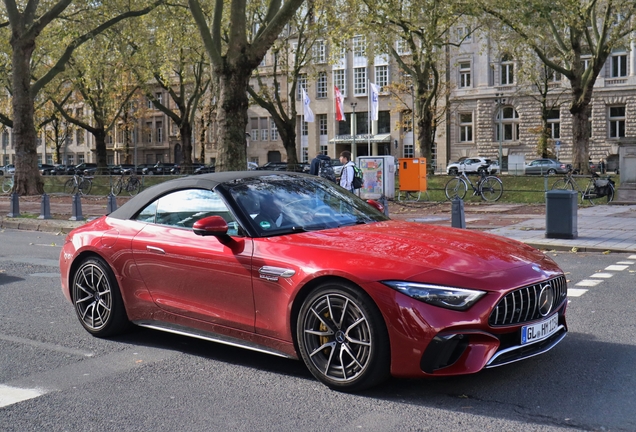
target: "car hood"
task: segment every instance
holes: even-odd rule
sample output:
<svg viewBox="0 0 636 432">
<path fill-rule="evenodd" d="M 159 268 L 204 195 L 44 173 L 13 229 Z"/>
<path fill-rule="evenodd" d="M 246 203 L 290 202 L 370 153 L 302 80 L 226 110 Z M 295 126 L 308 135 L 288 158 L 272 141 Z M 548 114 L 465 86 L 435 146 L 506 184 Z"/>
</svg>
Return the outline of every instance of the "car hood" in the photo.
<svg viewBox="0 0 636 432">
<path fill-rule="evenodd" d="M 481 232 L 417 223 L 397 221 L 387 221 L 349 227 L 285 236 L 288 240 L 314 250 L 302 255 L 321 253 L 317 249 L 326 250 L 321 255 L 331 266 L 343 268 L 352 273 L 357 273 L 360 278 L 379 280 L 398 277 L 403 280 L 426 280 L 432 283 L 439 278 L 440 283 L 465 278 L 481 281 L 480 286 L 488 279 L 496 290 L 496 284 L 509 286 L 512 281 L 506 280 L 514 275 L 520 285 L 548 278 L 562 273 L 556 264 L 541 252 L 517 241 Z M 273 241 L 288 242 L 280 237 Z"/>
</svg>

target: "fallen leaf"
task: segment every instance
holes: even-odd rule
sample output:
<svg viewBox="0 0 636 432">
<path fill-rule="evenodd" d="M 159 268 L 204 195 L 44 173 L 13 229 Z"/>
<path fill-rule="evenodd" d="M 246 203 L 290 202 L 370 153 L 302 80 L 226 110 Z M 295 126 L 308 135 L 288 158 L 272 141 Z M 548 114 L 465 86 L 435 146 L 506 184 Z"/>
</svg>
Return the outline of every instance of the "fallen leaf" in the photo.
<svg viewBox="0 0 636 432">
<path fill-rule="evenodd" d="M 578 248 L 577 247 L 573 247 L 571 250 L 571 252 L 575 252 L 574 253 L 578 252 Z"/>
<path fill-rule="evenodd" d="M 611 251 L 607 250 L 602 253 L 606 255 L 607 255 L 611 253 Z"/>
</svg>

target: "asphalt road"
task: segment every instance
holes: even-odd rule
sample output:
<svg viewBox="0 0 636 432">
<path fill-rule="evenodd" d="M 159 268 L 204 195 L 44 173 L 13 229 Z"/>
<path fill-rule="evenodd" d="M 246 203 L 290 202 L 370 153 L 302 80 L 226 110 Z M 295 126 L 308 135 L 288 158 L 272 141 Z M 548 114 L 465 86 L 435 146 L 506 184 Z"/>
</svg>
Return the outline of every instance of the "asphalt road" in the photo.
<svg viewBox="0 0 636 432">
<path fill-rule="evenodd" d="M 214 431 L 308 431 L 339 430 L 522 431 L 591 430 L 636 431 L 636 280 L 636 259 L 624 254 L 597 254 L 549 253 L 568 274 L 569 288 L 573 289 L 568 311 L 570 333 L 560 345 L 543 356 L 469 376 L 429 380 L 393 380 L 362 394 L 345 394 L 331 391 L 313 379 L 301 363 L 244 350 L 143 329 L 112 340 L 95 339 L 83 330 L 61 292 L 56 263 L 63 237 L 44 233 L 5 230 L 0 233 L 0 431 Z"/>
</svg>

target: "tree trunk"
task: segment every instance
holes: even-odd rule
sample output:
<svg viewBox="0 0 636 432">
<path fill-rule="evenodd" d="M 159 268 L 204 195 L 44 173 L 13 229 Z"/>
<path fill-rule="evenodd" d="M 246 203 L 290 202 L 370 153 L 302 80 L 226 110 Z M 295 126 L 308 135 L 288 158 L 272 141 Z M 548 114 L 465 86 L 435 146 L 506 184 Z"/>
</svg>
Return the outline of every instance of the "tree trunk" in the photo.
<svg viewBox="0 0 636 432">
<path fill-rule="evenodd" d="M 219 82 L 220 89 L 219 102 L 219 108 L 217 117 L 219 138 L 221 144 L 218 148 L 216 167 L 216 172 L 245 170 L 247 157 L 246 144 L 246 129 L 248 120 L 247 115 L 248 103 L 247 88 L 252 69 L 247 66 L 238 65 L 234 68 L 226 67 L 214 72 L 220 77 Z"/>
<path fill-rule="evenodd" d="M 34 122 L 34 102 L 30 92 L 31 69 L 30 64 L 33 51 L 35 47 L 35 39 L 25 40 L 17 39 L 14 34 L 11 40 L 13 52 L 12 57 L 13 73 L 12 77 L 13 91 L 12 107 L 14 119 L 13 126 L 13 133 L 16 141 L 15 168 L 15 182 L 14 191 L 20 195 L 38 195 L 44 192 L 44 184 L 38 169 L 36 134 Z"/>
<path fill-rule="evenodd" d="M 573 156 L 572 154 L 573 169 L 583 174 L 589 174 L 589 127 L 588 104 L 582 104 L 570 109 L 573 116 L 572 122 L 573 134 Z"/>
<path fill-rule="evenodd" d="M 181 142 L 182 152 L 182 165 L 181 174 L 192 174 L 192 126 L 189 121 L 185 121 L 180 127 Z"/>
<path fill-rule="evenodd" d="M 278 131 L 286 152 L 288 166 L 293 166 L 298 164 L 297 150 L 296 139 L 296 130 L 295 123 L 291 125 L 291 122 L 285 122 L 282 126 L 277 124 Z"/>
<path fill-rule="evenodd" d="M 92 133 L 95 138 L 95 145 L 97 160 L 97 167 L 98 165 L 97 174 L 107 174 L 107 155 L 105 139 L 106 137 L 106 132 L 103 127 L 101 127 L 93 131 Z"/>
<path fill-rule="evenodd" d="M 431 174 L 433 173 L 432 162 L 432 154 L 433 140 L 432 136 L 433 124 L 432 125 L 433 115 L 431 110 L 424 107 L 421 111 L 417 123 L 417 141 L 419 145 L 419 157 L 426 158 L 427 169 L 427 173 Z"/>
</svg>

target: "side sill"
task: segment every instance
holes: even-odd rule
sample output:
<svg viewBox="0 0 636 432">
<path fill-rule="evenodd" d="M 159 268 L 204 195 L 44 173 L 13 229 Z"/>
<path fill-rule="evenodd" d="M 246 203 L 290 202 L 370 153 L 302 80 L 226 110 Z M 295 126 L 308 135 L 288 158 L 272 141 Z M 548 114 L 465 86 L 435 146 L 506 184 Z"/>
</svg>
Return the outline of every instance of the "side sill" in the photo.
<svg viewBox="0 0 636 432">
<path fill-rule="evenodd" d="M 138 326 L 174 334 L 191 337 L 212 342 L 218 343 L 250 350 L 280 357 L 291 359 L 296 359 L 287 354 L 255 343 L 227 336 L 214 333 L 210 333 L 157 321 L 150 321 L 143 320 L 132 322 Z"/>
</svg>

